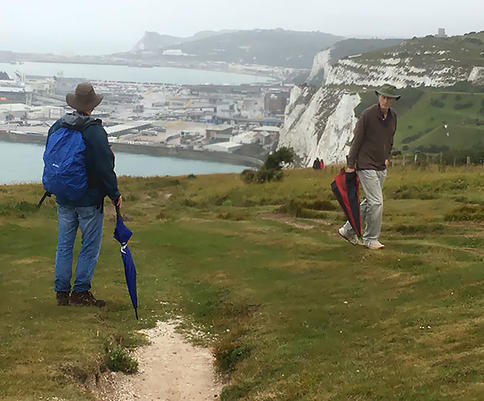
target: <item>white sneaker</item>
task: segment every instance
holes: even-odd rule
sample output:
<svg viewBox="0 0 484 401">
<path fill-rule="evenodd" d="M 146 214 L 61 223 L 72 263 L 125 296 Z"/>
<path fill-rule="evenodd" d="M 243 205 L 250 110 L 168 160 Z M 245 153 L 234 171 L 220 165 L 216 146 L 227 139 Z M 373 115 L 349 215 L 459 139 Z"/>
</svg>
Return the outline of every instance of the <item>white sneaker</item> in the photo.
<svg viewBox="0 0 484 401">
<path fill-rule="evenodd" d="M 345 227 L 342 227 L 338 229 L 338 232 L 341 237 L 355 246 L 360 244 L 358 237 L 356 235 L 352 235 L 346 232 L 347 231 L 343 228 Z"/>
<path fill-rule="evenodd" d="M 380 249 L 384 249 L 382 248 L 386 247 L 377 240 L 365 240 L 364 242 L 364 246 L 370 249 L 375 250 Z"/>
</svg>

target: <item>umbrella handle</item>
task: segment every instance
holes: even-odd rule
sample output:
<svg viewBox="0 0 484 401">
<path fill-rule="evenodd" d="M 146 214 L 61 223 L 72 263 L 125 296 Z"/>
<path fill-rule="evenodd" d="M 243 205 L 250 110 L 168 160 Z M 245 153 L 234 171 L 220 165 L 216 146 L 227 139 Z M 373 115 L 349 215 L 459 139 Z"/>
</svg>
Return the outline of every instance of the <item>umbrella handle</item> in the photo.
<svg viewBox="0 0 484 401">
<path fill-rule="evenodd" d="M 115 206 L 116 211 L 116 215 L 120 217 L 121 217 L 120 208 L 119 206 Z"/>
</svg>

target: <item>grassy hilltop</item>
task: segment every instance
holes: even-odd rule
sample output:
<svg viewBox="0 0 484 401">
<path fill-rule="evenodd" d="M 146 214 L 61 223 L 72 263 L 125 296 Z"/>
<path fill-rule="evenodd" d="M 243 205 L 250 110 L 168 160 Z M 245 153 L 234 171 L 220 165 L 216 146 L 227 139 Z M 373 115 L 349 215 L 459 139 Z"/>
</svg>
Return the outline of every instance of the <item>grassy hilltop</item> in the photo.
<svg viewBox="0 0 484 401">
<path fill-rule="evenodd" d="M 56 306 L 52 288 L 56 238 L 55 203 L 49 199 L 39 212 L 34 206 L 42 192 L 40 185 L 0 186 L 0 303 L 0 399 L 5 401 L 32 400 L 94 400 L 82 384 L 100 370 L 110 349 L 118 344 L 130 348 L 144 342 L 134 331 L 155 325 L 156 320 L 181 315 L 189 328 L 194 326 L 206 334 L 197 340 L 213 348 L 220 371 L 232 379 L 220 398 L 225 401 L 417 400 L 422 401 L 479 400 L 484 392 L 484 289 L 484 169 L 480 167 L 439 169 L 431 167 L 424 169 L 396 167 L 390 171 L 385 189 L 385 214 L 382 239 L 388 248 L 377 252 L 344 243 L 335 232 L 344 221 L 328 187 L 337 169 L 288 171 L 282 183 L 244 184 L 237 175 L 134 179 L 121 177 L 120 186 L 125 197 L 126 222 L 135 234 L 130 244 L 137 266 L 141 321 L 135 321 L 125 286 L 118 246 L 112 238 L 114 223 L 112 208 L 107 205 L 103 246 L 93 282 L 95 295 L 108 301 L 105 310 Z"/>
<path fill-rule="evenodd" d="M 398 122 L 397 133 L 395 137 L 395 148 L 404 151 L 412 151 L 419 150 L 432 153 L 478 149 L 484 150 L 484 95 L 483 88 L 461 85 L 455 87 L 438 89 L 432 88 L 408 88 L 401 90 L 402 98 L 393 105 L 398 114 Z M 362 101 L 355 111 L 358 116 L 367 107 L 376 103 L 374 90 L 361 93 Z"/>
</svg>

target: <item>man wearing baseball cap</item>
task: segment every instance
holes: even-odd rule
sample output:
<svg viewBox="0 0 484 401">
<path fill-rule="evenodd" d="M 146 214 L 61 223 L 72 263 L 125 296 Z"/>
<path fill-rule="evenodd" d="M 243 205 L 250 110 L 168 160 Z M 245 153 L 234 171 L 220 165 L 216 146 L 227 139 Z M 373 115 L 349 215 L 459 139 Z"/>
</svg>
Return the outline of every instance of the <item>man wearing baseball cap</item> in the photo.
<svg viewBox="0 0 484 401">
<path fill-rule="evenodd" d="M 109 145 L 107 135 L 102 125 L 102 121 L 91 116 L 93 109 L 101 103 L 103 96 L 95 93 L 93 86 L 89 82 L 78 84 L 74 93 L 67 94 L 66 99 L 67 104 L 74 109 L 73 113 L 68 113 L 54 124 L 49 130 L 47 142 L 56 131 L 63 128 L 80 132 L 85 146 L 85 163 L 87 179 L 87 188 L 80 198 L 75 201 L 56 195 L 56 201 L 58 205 L 58 238 L 55 267 L 55 285 L 56 297 L 58 305 L 105 306 L 105 301 L 95 299 L 91 291 L 91 281 L 98 258 L 101 244 L 104 217 L 103 210 L 104 199 L 107 195 L 115 206 L 121 206 L 122 200 L 114 170 L 114 155 Z M 73 256 L 73 248 L 78 228 L 80 228 L 82 235 L 82 243 L 77 262 L 75 278 L 71 292 L 71 283 Z"/>
<path fill-rule="evenodd" d="M 370 249 L 381 249 L 385 247 L 379 240 L 382 222 L 383 200 L 382 188 L 391 156 L 393 141 L 397 125 L 397 115 L 391 107 L 395 101 L 400 98 L 396 87 L 386 84 L 375 91 L 378 98 L 378 103 L 364 110 L 360 116 L 355 128 L 353 140 L 347 160 L 346 172 L 357 172 L 366 199 L 360 205 L 362 222 L 366 226 L 363 235 L 363 245 Z M 346 222 L 338 231 L 341 236 L 354 245 L 359 244 L 359 240 L 350 223 Z"/>
</svg>

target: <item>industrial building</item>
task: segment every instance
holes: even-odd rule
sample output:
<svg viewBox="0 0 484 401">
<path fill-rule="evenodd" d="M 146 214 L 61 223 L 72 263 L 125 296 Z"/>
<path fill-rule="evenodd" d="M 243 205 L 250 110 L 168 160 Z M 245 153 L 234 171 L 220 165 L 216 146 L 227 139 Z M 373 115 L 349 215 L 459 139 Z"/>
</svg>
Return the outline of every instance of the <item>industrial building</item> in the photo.
<svg viewBox="0 0 484 401">
<path fill-rule="evenodd" d="M 229 140 L 232 136 L 233 131 L 233 127 L 231 126 L 227 126 L 223 125 L 225 126 L 219 126 L 211 127 L 206 129 L 206 139 L 209 141 L 224 141 Z"/>
</svg>

